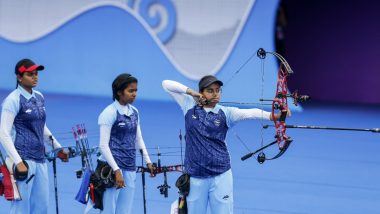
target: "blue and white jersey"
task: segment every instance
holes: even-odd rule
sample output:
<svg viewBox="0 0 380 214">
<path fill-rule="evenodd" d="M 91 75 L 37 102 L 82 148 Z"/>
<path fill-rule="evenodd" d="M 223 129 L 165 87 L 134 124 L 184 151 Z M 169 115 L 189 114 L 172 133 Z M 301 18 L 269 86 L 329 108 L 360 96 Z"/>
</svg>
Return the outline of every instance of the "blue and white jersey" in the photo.
<svg viewBox="0 0 380 214">
<path fill-rule="evenodd" d="M 197 105 L 193 98 L 186 94 L 187 87 L 177 82 L 166 80 L 162 82 L 164 89 L 175 99 L 180 106 L 185 117 L 186 136 L 185 169 L 192 177 L 203 178 L 212 177 L 223 173 L 227 171 L 231 168 L 230 157 L 225 140 L 228 129 L 233 126 L 239 121 L 249 119 L 270 119 L 270 113 L 257 109 L 241 109 L 234 107 L 226 107 L 218 104 L 213 108 L 205 108 Z"/>
<path fill-rule="evenodd" d="M 2 105 L 2 111 L 11 113 L 15 116 L 11 133 L 15 148 L 22 159 L 27 160 L 32 160 L 39 163 L 45 162 L 44 130 L 46 116 L 43 96 L 40 92 L 33 90 L 31 94 L 20 86 L 12 92 L 4 101 Z"/>
<path fill-rule="evenodd" d="M 192 107 L 188 106 L 185 107 L 185 119 L 186 134 L 185 138 L 186 142 L 185 159 L 185 166 L 186 172 L 195 177 L 209 177 L 218 175 L 223 173 L 230 169 L 230 157 L 225 140 L 229 126 L 227 125 L 232 121 L 226 122 L 231 118 L 227 117 L 228 109 L 218 105 L 215 108 L 208 112 L 202 107 L 194 104 Z"/>
<path fill-rule="evenodd" d="M 110 135 L 108 143 L 108 146 L 112 154 L 112 156 L 118 167 L 124 170 L 131 171 L 136 171 L 136 142 L 137 132 L 139 124 L 139 119 L 138 110 L 134 106 L 130 105 L 126 106 L 128 110 L 126 112 L 123 108 L 116 100 L 115 102 L 106 107 L 100 115 L 97 123 L 101 126 L 104 125 L 110 128 Z M 108 162 L 103 154 L 100 159 Z M 109 163 L 111 166 L 113 165 Z"/>
</svg>

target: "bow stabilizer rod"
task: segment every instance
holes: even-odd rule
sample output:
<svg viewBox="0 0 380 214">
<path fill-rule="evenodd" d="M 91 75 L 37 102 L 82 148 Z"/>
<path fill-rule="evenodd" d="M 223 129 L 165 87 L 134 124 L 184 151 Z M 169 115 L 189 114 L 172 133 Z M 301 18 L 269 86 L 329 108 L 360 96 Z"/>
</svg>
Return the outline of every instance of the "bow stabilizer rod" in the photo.
<svg viewBox="0 0 380 214">
<path fill-rule="evenodd" d="M 315 126 L 296 125 L 285 125 L 286 128 L 290 128 L 307 129 L 312 129 L 327 130 L 331 130 L 348 131 L 362 131 L 367 132 L 380 133 L 380 128 L 353 128 L 335 127 Z M 275 127 L 272 125 L 263 125 L 263 128 L 266 129 L 270 127 Z"/>
<path fill-rule="evenodd" d="M 242 161 L 244 161 L 249 158 L 256 154 L 257 153 L 271 146 L 272 146 L 272 145 L 277 143 L 277 140 L 274 141 L 263 147 L 253 152 L 251 152 L 247 154 L 242 157 L 241 158 Z"/>
<path fill-rule="evenodd" d="M 241 102 L 227 101 L 218 102 L 221 104 L 228 104 L 226 105 L 230 104 L 243 105 L 258 105 L 256 106 L 261 105 L 272 105 L 268 103 L 249 102 Z"/>
</svg>

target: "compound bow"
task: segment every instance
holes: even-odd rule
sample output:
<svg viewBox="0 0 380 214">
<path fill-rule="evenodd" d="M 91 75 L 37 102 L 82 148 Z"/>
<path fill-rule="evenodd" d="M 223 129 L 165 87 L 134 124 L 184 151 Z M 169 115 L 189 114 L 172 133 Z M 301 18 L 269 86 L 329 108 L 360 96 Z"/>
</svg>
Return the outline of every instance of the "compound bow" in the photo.
<svg viewBox="0 0 380 214">
<path fill-rule="evenodd" d="M 272 119 L 274 123 L 275 131 L 275 140 L 267 145 L 263 146 L 262 142 L 262 147 L 253 152 L 248 153 L 241 158 L 243 161 L 249 158 L 258 153 L 259 153 L 257 159 L 259 163 L 263 163 L 266 160 L 271 160 L 276 159 L 283 155 L 289 146 L 292 141 L 293 141 L 291 137 L 286 134 L 286 125 L 285 121 L 289 111 L 288 102 L 288 98 L 292 98 L 295 106 L 300 102 L 306 101 L 310 99 L 310 97 L 306 95 L 299 95 L 297 91 L 289 94 L 288 87 L 287 77 L 294 73 L 290 66 L 283 56 L 275 52 L 268 52 L 261 48 L 256 52 L 257 57 L 261 59 L 262 64 L 268 53 L 274 56 L 280 61 L 275 97 L 272 99 L 260 99 L 261 105 L 266 105 L 262 102 L 271 102 L 271 111 Z M 265 149 L 275 144 L 277 144 L 279 148 L 279 152 L 271 158 L 267 158 L 263 151 Z M 232 76 L 235 76 L 242 68 L 241 66 L 238 71 Z M 240 104 L 257 104 L 255 103 L 237 103 Z M 262 72 L 264 76 L 263 66 L 262 65 Z M 223 103 L 234 103 L 232 102 L 220 102 Z M 248 60 L 252 59 L 252 56 L 248 59 Z M 244 65 L 248 62 L 246 62 L 242 65 Z M 274 115 L 279 115 L 278 117 Z M 238 139 L 242 142 L 240 138 Z"/>
</svg>

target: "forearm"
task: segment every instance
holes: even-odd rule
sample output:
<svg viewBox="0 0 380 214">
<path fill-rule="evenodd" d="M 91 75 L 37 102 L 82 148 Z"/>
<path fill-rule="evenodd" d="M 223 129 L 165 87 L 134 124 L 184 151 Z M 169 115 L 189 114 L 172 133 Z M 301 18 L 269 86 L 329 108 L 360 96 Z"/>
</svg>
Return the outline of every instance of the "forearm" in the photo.
<svg viewBox="0 0 380 214">
<path fill-rule="evenodd" d="M 193 97 L 199 97 L 202 95 L 200 93 L 190 88 L 187 88 L 185 93 Z"/>
<path fill-rule="evenodd" d="M 139 150 L 142 150 L 142 154 L 144 159 L 146 163 L 151 163 L 151 161 L 145 145 L 144 141 L 142 137 L 140 125 L 138 125 L 136 139 L 137 145 Z"/>
<path fill-rule="evenodd" d="M 258 119 L 271 120 L 272 118 L 271 114 L 270 112 L 262 111 L 264 110 L 253 108 L 255 109 L 237 109 L 237 108 L 232 111 L 232 117 L 234 122 L 241 121 L 241 120 Z"/>
<path fill-rule="evenodd" d="M 174 99 L 181 108 L 182 109 L 184 113 L 195 104 L 193 97 L 189 92 L 193 91 L 186 86 L 180 83 L 170 80 L 165 80 L 161 83 L 165 91 L 169 93 Z"/>
<path fill-rule="evenodd" d="M 179 93 L 186 94 L 188 87 L 178 82 L 170 80 L 164 80 L 162 83 L 162 85 L 165 91 L 167 91 L 169 93 Z"/>
<path fill-rule="evenodd" d="M 51 147 L 52 144 L 53 149 L 61 148 L 62 147 L 61 145 L 52 134 L 51 132 L 46 125 L 45 123 L 44 130 L 44 141 L 48 143 Z"/>
<path fill-rule="evenodd" d="M 178 99 L 176 94 L 178 94 L 181 96 L 183 96 L 185 94 L 189 95 L 192 97 L 199 97 L 201 96 L 200 93 L 178 82 L 170 80 L 164 80 L 162 83 L 163 88 L 169 93 L 177 100 Z"/>
</svg>

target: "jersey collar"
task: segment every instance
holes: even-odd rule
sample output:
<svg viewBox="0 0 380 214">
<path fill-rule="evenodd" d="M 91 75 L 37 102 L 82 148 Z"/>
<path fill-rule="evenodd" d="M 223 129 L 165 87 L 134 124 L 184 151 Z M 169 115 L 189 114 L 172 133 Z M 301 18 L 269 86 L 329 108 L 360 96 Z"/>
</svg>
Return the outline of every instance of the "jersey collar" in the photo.
<svg viewBox="0 0 380 214">
<path fill-rule="evenodd" d="M 35 94 L 35 92 L 32 88 L 32 92 L 31 94 L 27 91 L 21 86 L 19 85 L 17 88 L 22 96 L 23 96 L 28 100 L 32 98 L 33 97 L 35 98 L 36 97 Z"/>
</svg>

